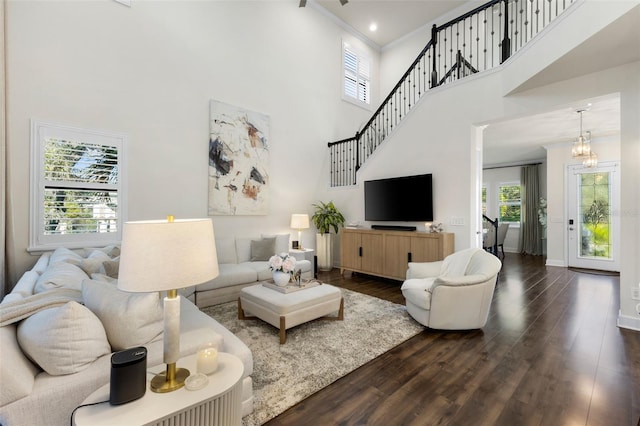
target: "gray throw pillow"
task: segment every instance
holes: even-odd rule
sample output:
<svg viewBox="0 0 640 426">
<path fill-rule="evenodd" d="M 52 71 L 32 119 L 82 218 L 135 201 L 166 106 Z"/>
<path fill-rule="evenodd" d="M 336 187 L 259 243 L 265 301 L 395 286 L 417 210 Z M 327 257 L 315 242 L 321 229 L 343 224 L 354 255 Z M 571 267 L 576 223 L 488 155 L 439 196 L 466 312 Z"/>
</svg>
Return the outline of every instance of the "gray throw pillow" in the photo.
<svg viewBox="0 0 640 426">
<path fill-rule="evenodd" d="M 260 240 L 251 240 L 251 261 L 268 261 L 270 257 L 275 254 L 275 238 L 264 238 Z"/>
</svg>

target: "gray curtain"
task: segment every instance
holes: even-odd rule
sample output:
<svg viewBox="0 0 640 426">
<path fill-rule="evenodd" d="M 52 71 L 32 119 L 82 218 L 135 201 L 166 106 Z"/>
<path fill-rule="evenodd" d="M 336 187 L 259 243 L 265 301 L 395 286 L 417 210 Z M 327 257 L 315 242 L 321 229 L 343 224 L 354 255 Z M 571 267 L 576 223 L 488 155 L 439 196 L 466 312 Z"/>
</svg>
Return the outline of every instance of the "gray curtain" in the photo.
<svg viewBox="0 0 640 426">
<path fill-rule="evenodd" d="M 542 255 L 542 230 L 538 220 L 538 208 L 540 196 L 539 185 L 539 165 L 522 166 L 521 173 L 521 224 L 520 229 L 519 252 L 526 254 L 538 255 Z"/>
<path fill-rule="evenodd" d="M 0 90 L 0 235 L 2 238 L 2 244 L 0 247 L 0 300 L 9 290 L 8 285 L 6 263 L 6 197 L 7 191 L 6 172 L 7 168 L 6 151 L 6 121 L 5 117 L 6 111 L 6 94 L 4 89 L 6 88 L 6 73 L 5 52 L 4 48 L 5 44 L 5 10 L 6 4 L 4 0 L 0 0 L 0 83 L 3 87 Z"/>
</svg>

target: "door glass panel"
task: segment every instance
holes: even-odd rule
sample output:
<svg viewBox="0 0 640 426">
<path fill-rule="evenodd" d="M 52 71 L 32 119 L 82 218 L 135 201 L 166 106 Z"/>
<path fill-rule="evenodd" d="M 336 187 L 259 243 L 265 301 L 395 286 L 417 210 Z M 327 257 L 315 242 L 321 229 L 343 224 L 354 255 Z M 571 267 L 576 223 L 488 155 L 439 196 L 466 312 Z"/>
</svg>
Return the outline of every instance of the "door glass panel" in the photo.
<svg viewBox="0 0 640 426">
<path fill-rule="evenodd" d="M 581 257 L 603 258 L 610 259 L 612 255 L 611 226 L 611 205 L 610 172 L 597 172 L 595 173 L 581 173 L 579 181 L 580 212 L 579 216 L 581 221 L 579 229 L 581 229 L 580 247 L 579 252 Z"/>
</svg>

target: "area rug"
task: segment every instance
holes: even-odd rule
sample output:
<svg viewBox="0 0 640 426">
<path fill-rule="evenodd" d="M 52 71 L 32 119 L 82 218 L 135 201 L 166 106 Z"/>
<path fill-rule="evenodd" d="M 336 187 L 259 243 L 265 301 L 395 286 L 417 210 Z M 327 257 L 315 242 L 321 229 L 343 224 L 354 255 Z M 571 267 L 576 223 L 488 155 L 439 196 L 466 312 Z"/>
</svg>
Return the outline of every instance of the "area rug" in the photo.
<svg viewBox="0 0 640 426">
<path fill-rule="evenodd" d="M 243 426 L 261 425 L 312 394 L 425 329 L 409 316 L 404 306 L 343 289 L 344 304 L 344 321 L 331 321 L 315 320 L 288 330 L 286 344 L 279 345 L 278 329 L 258 319 L 237 320 L 237 302 L 231 302 L 202 309 L 208 314 L 240 338 L 252 350 L 254 362 L 253 382 L 254 390 L 254 412 L 243 419 Z"/>
</svg>

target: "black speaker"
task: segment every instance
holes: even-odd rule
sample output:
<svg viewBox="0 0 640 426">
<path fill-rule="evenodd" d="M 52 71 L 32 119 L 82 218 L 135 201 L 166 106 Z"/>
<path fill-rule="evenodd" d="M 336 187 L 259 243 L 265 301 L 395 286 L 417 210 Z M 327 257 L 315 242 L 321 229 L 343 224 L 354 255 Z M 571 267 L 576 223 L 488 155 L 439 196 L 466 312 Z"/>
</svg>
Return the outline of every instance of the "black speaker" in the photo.
<svg viewBox="0 0 640 426">
<path fill-rule="evenodd" d="M 140 398 L 145 395 L 147 379 L 146 379 L 147 351 L 145 347 L 136 347 L 114 353 L 111 358 L 110 393 L 110 404 L 117 405 L 127 403 Z"/>
</svg>

